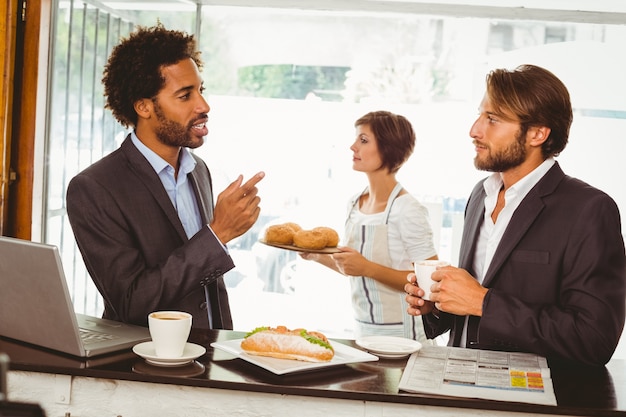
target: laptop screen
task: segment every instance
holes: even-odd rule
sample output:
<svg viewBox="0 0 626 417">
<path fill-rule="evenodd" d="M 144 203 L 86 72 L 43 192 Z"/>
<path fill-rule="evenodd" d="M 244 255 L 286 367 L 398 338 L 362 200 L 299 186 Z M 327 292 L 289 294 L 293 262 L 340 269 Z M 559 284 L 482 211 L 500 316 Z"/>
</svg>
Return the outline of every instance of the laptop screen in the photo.
<svg viewBox="0 0 626 417">
<path fill-rule="evenodd" d="M 19 239 L 0 237 L 0 310 L 0 316 L 9 320 L 0 320 L 0 335 L 35 344 L 52 348 L 65 347 L 68 343 L 74 344 L 78 350 L 80 339 L 77 330 L 77 323 L 57 247 Z M 77 349 L 74 354 L 80 353 Z"/>
<path fill-rule="evenodd" d="M 0 237 L 0 318 L 0 335 L 25 342 L 82 357 L 117 351 L 128 348 L 141 341 L 149 340 L 149 333 L 147 328 L 76 314 L 72 303 L 58 250 L 55 246 L 7 237 Z M 92 331 L 104 330 L 111 338 L 86 349 L 81 338 L 78 319 Z"/>
</svg>

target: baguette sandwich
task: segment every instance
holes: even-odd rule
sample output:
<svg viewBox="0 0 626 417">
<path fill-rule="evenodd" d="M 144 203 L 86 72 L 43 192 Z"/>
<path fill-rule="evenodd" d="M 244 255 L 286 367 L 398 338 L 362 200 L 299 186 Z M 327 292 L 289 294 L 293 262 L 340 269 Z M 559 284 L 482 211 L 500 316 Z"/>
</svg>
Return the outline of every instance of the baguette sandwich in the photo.
<svg viewBox="0 0 626 417">
<path fill-rule="evenodd" d="M 334 356 L 334 350 L 326 337 L 322 334 L 318 332 L 308 332 L 304 329 L 289 330 L 284 326 L 279 326 L 274 328 L 268 327 L 259 327 L 248 333 L 242 341 L 241 346 L 242 350 L 248 354 L 286 359 L 291 359 L 312 362 L 329 362 Z"/>
</svg>

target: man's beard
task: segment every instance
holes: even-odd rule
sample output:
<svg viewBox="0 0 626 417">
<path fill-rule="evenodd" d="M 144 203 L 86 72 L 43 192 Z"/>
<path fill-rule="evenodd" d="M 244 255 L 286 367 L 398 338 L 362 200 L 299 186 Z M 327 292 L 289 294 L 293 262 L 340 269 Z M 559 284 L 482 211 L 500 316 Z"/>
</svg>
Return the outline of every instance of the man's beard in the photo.
<svg viewBox="0 0 626 417">
<path fill-rule="evenodd" d="M 158 102 L 154 101 L 154 109 L 156 117 L 160 124 L 156 132 L 155 131 L 157 139 L 162 143 L 169 146 L 178 147 L 185 147 L 193 149 L 197 148 L 204 143 L 201 141 L 194 141 L 191 132 L 192 126 L 196 123 L 191 121 L 187 127 L 186 127 L 179 123 L 166 118 Z"/>
<path fill-rule="evenodd" d="M 493 154 L 488 154 L 485 159 L 479 159 L 478 154 L 474 159 L 475 167 L 480 170 L 491 172 L 503 172 L 516 167 L 523 163 L 526 158 L 527 152 L 525 146 L 526 131 L 519 131 L 515 138 L 515 141 L 505 148 Z"/>
</svg>

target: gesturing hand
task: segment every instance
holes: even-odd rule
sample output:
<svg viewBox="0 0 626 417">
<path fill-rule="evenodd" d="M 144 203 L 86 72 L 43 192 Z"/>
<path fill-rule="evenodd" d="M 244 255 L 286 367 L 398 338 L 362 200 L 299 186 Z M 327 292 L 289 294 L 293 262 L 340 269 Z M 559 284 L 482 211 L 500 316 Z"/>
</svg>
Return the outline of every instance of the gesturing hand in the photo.
<svg viewBox="0 0 626 417">
<path fill-rule="evenodd" d="M 250 180 L 243 184 L 243 176 L 241 175 L 224 190 L 218 195 L 214 210 L 214 218 L 210 225 L 213 231 L 223 244 L 227 243 L 231 240 L 241 235 L 251 228 L 259 217 L 260 212 L 258 191 L 256 184 L 264 178 L 265 172 L 259 172 L 253 176 Z"/>
</svg>

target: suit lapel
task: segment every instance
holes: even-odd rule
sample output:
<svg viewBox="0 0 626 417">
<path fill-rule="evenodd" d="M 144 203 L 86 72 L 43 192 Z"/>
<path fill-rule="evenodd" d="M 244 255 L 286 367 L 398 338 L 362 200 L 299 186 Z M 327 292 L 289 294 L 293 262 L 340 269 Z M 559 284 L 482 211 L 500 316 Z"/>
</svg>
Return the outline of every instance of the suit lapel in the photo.
<svg viewBox="0 0 626 417">
<path fill-rule="evenodd" d="M 127 157 L 129 162 L 130 170 L 136 172 L 137 179 L 143 183 L 153 196 L 183 241 L 187 241 L 188 238 L 176 211 L 160 179 L 150 164 L 137 148 L 133 145 L 129 135 L 122 144 L 121 149 Z"/>
<path fill-rule="evenodd" d="M 472 269 L 473 260 L 477 238 L 479 234 L 478 232 L 484 218 L 484 204 L 485 192 L 483 186 L 484 181 L 481 181 L 475 188 L 472 193 L 467 205 L 465 215 L 466 223 L 465 221 L 459 254 L 459 267 L 470 270 Z"/>
<path fill-rule="evenodd" d="M 202 218 L 202 222 L 205 224 L 209 224 L 213 218 L 213 200 L 210 174 L 204 163 L 193 155 L 196 160 L 196 167 L 189 176 L 189 180 L 191 181 L 200 210 Z"/>
<path fill-rule="evenodd" d="M 504 233 L 496 251 L 483 281 L 483 286 L 488 287 L 496 277 L 498 271 L 503 264 L 509 257 L 518 244 L 521 239 L 544 208 L 543 197 L 552 193 L 565 175 L 556 162 L 554 165 L 529 192 L 515 211 Z"/>
<path fill-rule="evenodd" d="M 479 234 L 479 230 L 484 220 L 484 201 L 486 194 L 484 190 L 484 179 L 476 185 L 471 194 L 465 210 L 465 220 L 459 256 L 459 267 L 467 270 L 470 274 L 475 275 L 473 271 L 473 264 L 476 244 Z M 454 325 L 452 326 L 449 343 L 450 346 L 459 346 L 466 316 L 454 316 Z"/>
<path fill-rule="evenodd" d="M 523 200 L 514 213 L 504 233 L 496 251 L 483 281 L 483 286 L 488 287 L 496 275 L 496 273 L 512 252 L 528 229 L 542 210 L 544 206 L 542 201 L 536 194 L 531 191 Z"/>
</svg>

